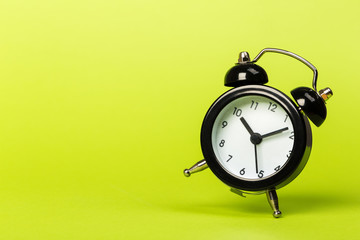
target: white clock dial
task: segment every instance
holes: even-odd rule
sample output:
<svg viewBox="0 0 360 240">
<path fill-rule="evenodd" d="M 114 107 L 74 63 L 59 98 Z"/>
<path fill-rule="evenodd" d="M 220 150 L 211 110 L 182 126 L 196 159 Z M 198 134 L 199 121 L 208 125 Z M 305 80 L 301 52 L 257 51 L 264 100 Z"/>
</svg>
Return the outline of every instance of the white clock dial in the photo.
<svg viewBox="0 0 360 240">
<path fill-rule="evenodd" d="M 212 145 L 216 157 L 222 168 L 232 175 L 238 178 L 254 181 L 263 179 L 271 176 L 285 166 L 293 149 L 295 137 L 293 124 L 286 110 L 278 103 L 272 99 L 264 96 L 256 95 L 248 95 L 234 100 L 225 106 L 218 115 L 214 123 L 212 131 Z"/>
</svg>

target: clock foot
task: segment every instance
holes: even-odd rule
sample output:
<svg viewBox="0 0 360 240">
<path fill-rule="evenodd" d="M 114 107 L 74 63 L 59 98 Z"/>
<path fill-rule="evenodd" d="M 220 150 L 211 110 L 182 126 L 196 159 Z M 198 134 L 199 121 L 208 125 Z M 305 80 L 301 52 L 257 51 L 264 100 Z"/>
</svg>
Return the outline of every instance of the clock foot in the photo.
<svg viewBox="0 0 360 240">
<path fill-rule="evenodd" d="M 204 170 L 209 167 L 208 166 L 206 162 L 206 160 L 202 160 L 198 162 L 195 165 L 188 169 L 186 169 L 184 170 L 184 174 L 187 178 L 188 177 L 193 173 L 199 172 Z"/>
<path fill-rule="evenodd" d="M 273 215 L 276 219 L 277 218 L 281 217 L 282 214 L 280 210 L 279 209 L 278 197 L 277 196 L 276 190 L 272 189 L 273 190 L 267 190 L 266 193 L 268 201 L 270 205 L 274 212 L 273 211 Z"/>
<path fill-rule="evenodd" d="M 241 196 L 242 197 L 246 198 L 246 196 L 245 196 L 243 191 L 240 190 L 235 188 L 231 188 L 230 191 Z"/>
</svg>

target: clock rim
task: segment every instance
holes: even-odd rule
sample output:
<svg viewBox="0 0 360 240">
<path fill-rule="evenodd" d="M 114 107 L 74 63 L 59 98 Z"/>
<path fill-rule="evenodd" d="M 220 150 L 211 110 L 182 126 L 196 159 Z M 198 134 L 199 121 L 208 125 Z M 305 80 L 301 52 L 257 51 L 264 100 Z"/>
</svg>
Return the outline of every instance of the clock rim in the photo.
<svg viewBox="0 0 360 240">
<path fill-rule="evenodd" d="M 302 170 L 306 164 L 310 154 L 312 142 L 311 129 L 307 119 L 294 102 L 285 94 L 277 89 L 269 86 L 257 85 L 248 85 L 231 89 L 220 96 L 210 107 L 205 116 L 201 129 L 201 146 L 204 157 L 211 171 L 223 182 L 233 188 L 252 192 L 261 191 L 269 189 L 278 189 L 284 186 L 293 180 Z M 225 106 L 234 100 L 249 95 L 260 95 L 271 99 L 279 104 L 288 114 L 293 124 L 295 138 L 292 153 L 284 166 L 277 172 L 264 179 L 255 180 L 253 179 L 249 180 L 237 178 L 222 167 L 214 152 L 211 139 L 213 127 L 215 121 L 218 115 Z"/>
</svg>

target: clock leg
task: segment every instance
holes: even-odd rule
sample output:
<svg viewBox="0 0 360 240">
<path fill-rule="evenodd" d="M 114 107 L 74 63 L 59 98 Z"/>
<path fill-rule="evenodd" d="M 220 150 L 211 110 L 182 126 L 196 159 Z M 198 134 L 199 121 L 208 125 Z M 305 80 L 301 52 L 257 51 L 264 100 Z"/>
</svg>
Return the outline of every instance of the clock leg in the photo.
<svg viewBox="0 0 360 240">
<path fill-rule="evenodd" d="M 235 188 L 231 188 L 230 191 L 236 194 L 237 194 L 242 197 L 246 198 L 246 196 L 245 196 L 243 191 L 240 190 Z"/>
<path fill-rule="evenodd" d="M 277 218 L 281 217 L 281 211 L 279 210 L 279 206 L 277 194 L 275 189 L 271 189 L 273 190 L 267 190 L 266 193 L 268 201 L 270 205 L 274 212 L 273 211 L 273 215 L 276 219 Z"/>
<path fill-rule="evenodd" d="M 209 167 L 208 166 L 206 162 L 206 160 L 202 160 L 198 162 L 189 169 L 185 169 L 184 171 L 184 175 L 187 177 L 188 177 L 193 173 L 199 172 L 204 170 Z"/>
</svg>

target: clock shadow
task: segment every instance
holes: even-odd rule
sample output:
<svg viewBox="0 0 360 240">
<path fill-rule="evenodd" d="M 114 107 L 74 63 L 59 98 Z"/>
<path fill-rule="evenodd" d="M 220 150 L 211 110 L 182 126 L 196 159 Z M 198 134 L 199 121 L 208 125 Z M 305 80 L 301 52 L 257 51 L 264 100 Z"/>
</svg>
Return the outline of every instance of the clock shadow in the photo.
<svg viewBox="0 0 360 240">
<path fill-rule="evenodd" d="M 347 206 L 352 205 L 356 205 L 356 203 L 352 198 L 345 195 L 334 193 L 310 193 L 302 194 L 288 194 L 281 197 L 279 196 L 280 208 L 281 210 L 281 206 L 287 214 L 294 214 L 306 212 L 323 212 L 324 210 L 328 210 L 336 208 L 341 208 L 345 205 Z"/>
<path fill-rule="evenodd" d="M 268 202 L 265 194 L 254 196 L 250 195 L 245 198 L 236 196 L 233 198 L 221 200 L 204 202 L 200 203 L 194 203 L 190 206 L 177 206 L 177 209 L 181 208 L 184 211 L 195 212 L 199 214 L 231 216 L 253 216 L 264 215 L 268 216 L 272 211 Z M 279 194 L 279 201 L 280 209 L 284 215 L 295 215 L 308 212 L 314 213 L 327 211 L 336 208 L 342 208 L 343 206 L 356 205 L 357 203 L 350 198 L 343 195 L 339 195 L 327 193 L 328 194 L 320 193 L 308 193 L 304 194 L 298 193 L 300 194 L 287 194 L 285 195 Z"/>
</svg>

